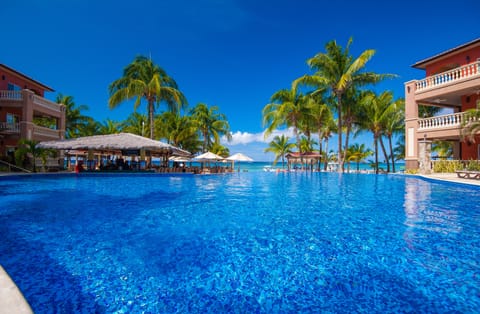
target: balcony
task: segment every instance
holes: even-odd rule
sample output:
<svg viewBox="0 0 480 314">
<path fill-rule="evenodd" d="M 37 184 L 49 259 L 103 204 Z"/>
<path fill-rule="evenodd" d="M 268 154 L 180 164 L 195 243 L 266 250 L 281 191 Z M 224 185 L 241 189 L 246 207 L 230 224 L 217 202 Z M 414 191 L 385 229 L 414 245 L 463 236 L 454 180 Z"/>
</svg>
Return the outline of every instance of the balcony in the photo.
<svg viewBox="0 0 480 314">
<path fill-rule="evenodd" d="M 23 99 L 23 95 L 21 91 L 4 90 L 0 90 L 0 100 L 5 100 L 22 101 Z"/>
<path fill-rule="evenodd" d="M 423 92 L 429 90 L 454 84 L 469 80 L 475 78 L 480 78 L 480 60 L 472 63 L 444 72 L 426 78 L 415 83 L 416 88 L 415 93 Z"/>
<path fill-rule="evenodd" d="M 19 123 L 5 122 L 0 122 L 0 134 L 19 134 L 20 132 L 20 127 Z"/>
</svg>

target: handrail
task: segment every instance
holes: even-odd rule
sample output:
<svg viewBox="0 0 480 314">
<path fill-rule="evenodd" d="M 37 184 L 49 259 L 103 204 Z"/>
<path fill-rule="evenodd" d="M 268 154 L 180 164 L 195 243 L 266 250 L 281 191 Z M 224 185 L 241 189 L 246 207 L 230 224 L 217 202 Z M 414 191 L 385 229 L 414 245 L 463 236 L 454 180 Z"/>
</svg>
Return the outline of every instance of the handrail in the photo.
<svg viewBox="0 0 480 314">
<path fill-rule="evenodd" d="M 422 80 L 416 82 L 416 92 L 420 92 L 424 90 L 440 86 L 446 84 L 456 82 L 468 78 L 478 76 L 480 75 L 480 61 L 476 61 L 463 66 L 458 67 L 454 69 L 444 72 L 435 75 L 429 76 Z"/>
<path fill-rule="evenodd" d="M 2 160 L 0 160 L 0 164 L 3 164 L 8 166 L 9 168 L 9 172 L 11 172 L 11 168 L 15 168 L 28 173 L 29 173 L 33 172 L 24 168 L 20 167 L 17 166 Z"/>
<path fill-rule="evenodd" d="M 468 117 L 466 112 L 460 112 L 456 113 L 431 117 L 418 120 L 419 126 L 419 130 L 426 129 L 443 128 L 454 127 L 458 127 L 465 123 L 466 118 Z"/>
</svg>

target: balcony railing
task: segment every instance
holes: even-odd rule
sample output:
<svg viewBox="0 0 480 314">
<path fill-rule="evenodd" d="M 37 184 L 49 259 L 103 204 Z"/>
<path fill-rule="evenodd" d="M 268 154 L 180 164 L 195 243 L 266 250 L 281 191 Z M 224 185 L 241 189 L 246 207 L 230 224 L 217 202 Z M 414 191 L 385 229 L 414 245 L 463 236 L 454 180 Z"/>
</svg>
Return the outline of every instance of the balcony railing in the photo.
<svg viewBox="0 0 480 314">
<path fill-rule="evenodd" d="M 462 66 L 436 75 L 430 76 L 422 80 L 416 82 L 416 92 L 421 92 L 433 88 L 457 82 L 465 79 L 470 78 L 477 76 L 480 77 L 480 61 L 476 61 L 467 65 Z"/>
<path fill-rule="evenodd" d="M 36 105 L 52 110 L 56 112 L 61 112 L 61 105 L 59 104 L 44 98 L 36 95 L 34 95 L 33 101 Z"/>
<path fill-rule="evenodd" d="M 446 115 L 437 116 L 423 119 L 419 119 L 419 130 L 430 129 L 456 128 L 462 127 L 462 124 L 466 123 L 467 116 L 466 112 L 461 112 L 457 113 Z"/>
<path fill-rule="evenodd" d="M 20 91 L 4 90 L 0 90 L 0 100 L 22 100 L 23 98 L 22 92 Z"/>
<path fill-rule="evenodd" d="M 33 132 L 34 136 L 39 136 L 54 139 L 60 139 L 60 130 L 52 129 L 36 125 L 35 124 L 34 130 Z"/>
<path fill-rule="evenodd" d="M 19 123 L 4 122 L 0 122 L 0 133 L 20 133 L 20 128 Z"/>
</svg>

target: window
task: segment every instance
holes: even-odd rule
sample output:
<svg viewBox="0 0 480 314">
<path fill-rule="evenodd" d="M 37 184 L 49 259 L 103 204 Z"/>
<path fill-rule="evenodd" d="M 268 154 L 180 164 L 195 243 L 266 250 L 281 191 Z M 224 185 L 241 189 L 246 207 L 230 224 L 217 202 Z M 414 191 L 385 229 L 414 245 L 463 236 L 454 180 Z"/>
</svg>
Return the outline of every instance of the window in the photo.
<svg viewBox="0 0 480 314">
<path fill-rule="evenodd" d="M 9 113 L 7 113 L 6 116 L 6 121 L 8 124 L 12 124 L 19 123 L 20 120 L 18 115 L 13 114 Z"/>
<path fill-rule="evenodd" d="M 20 91 L 21 89 L 21 87 L 12 83 L 8 83 L 7 89 L 13 91 Z"/>
</svg>

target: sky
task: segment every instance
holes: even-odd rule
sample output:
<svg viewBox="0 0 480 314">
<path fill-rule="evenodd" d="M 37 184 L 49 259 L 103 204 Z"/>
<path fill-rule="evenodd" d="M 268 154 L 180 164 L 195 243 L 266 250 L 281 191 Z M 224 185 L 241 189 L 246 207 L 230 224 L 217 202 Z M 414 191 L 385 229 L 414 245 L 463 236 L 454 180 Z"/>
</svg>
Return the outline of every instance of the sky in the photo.
<svg viewBox="0 0 480 314">
<path fill-rule="evenodd" d="M 227 116 L 234 139 L 226 144 L 232 154 L 240 151 L 258 161 L 272 161 L 274 155 L 263 153 L 272 137 L 265 138 L 261 111 L 276 91 L 290 87 L 293 80 L 311 72 L 305 61 L 318 53 L 325 52 L 325 44 L 333 39 L 344 48 L 350 36 L 354 39 L 349 51 L 355 58 L 368 49 L 374 49 L 376 53 L 366 66 L 366 70 L 381 73 L 397 74 L 396 78 L 387 80 L 373 88 L 379 92 L 390 89 L 396 98 L 404 97 L 404 82 L 424 78 L 424 72 L 410 66 L 416 62 L 480 37 L 480 0 L 459 0 L 454 3 L 439 1 L 383 1 L 257 0 L 140 0 L 134 1 L 112 0 L 24 0 L 2 2 L 0 13 L 3 29 L 0 46 L 0 62 L 53 88 L 55 92 L 47 93 L 46 98 L 54 100 L 58 93 L 74 96 L 75 105 L 87 105 L 89 109 L 83 113 L 101 122 L 107 119 L 123 121 L 133 112 L 133 103 L 125 103 L 114 109 L 108 107 L 108 85 L 122 76 L 123 69 L 138 55 L 148 56 L 175 80 L 186 97 L 191 108 L 200 103 L 219 107 L 219 111 Z M 372 134 L 365 133 L 350 141 L 373 147 Z M 330 140 L 330 147 L 336 148 L 336 136 Z M 145 113 L 146 107 L 144 103 L 136 112 Z M 273 135 L 285 133 L 289 130 L 277 130 Z"/>
</svg>

